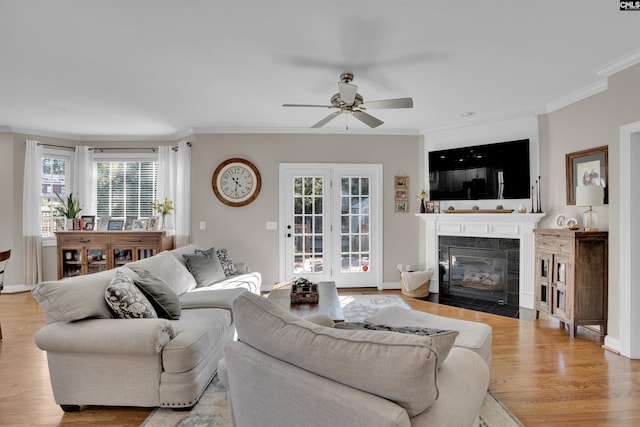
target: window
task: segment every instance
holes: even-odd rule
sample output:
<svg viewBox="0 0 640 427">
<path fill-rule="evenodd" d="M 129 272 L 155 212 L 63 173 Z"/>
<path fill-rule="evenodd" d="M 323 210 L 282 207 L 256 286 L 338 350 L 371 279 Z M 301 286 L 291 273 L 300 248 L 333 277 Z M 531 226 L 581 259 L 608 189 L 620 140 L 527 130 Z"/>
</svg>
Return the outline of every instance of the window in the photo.
<svg viewBox="0 0 640 427">
<path fill-rule="evenodd" d="M 101 159 L 95 161 L 96 169 L 96 199 L 98 216 L 125 217 L 148 217 L 154 215 L 152 204 L 156 199 L 158 162 L 154 159 L 127 159 L 113 160 Z"/>
<path fill-rule="evenodd" d="M 42 189 L 41 193 L 42 201 L 41 205 L 42 213 L 42 237 L 54 237 L 56 231 L 63 229 L 64 223 L 64 217 L 60 216 L 56 210 L 56 206 L 61 206 L 61 203 L 56 195 L 57 192 L 63 199 L 68 195 L 68 190 L 70 187 L 69 179 L 70 165 L 70 158 L 67 154 L 54 151 L 46 151 L 43 156 L 42 163 Z"/>
</svg>

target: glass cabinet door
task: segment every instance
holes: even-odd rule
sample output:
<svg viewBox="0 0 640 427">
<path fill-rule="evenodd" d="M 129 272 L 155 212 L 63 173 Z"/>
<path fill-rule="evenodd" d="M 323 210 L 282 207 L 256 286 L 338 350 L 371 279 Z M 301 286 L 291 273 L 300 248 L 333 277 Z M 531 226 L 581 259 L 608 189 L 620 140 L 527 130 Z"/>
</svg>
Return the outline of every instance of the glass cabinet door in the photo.
<svg viewBox="0 0 640 427">
<path fill-rule="evenodd" d="M 107 269 L 107 252 L 106 248 L 87 248 L 87 274 L 103 271 Z"/>
<path fill-rule="evenodd" d="M 83 253 L 82 249 L 64 249 L 62 253 L 62 261 L 63 277 L 70 277 L 77 276 L 83 274 L 82 270 L 83 258 Z"/>
<path fill-rule="evenodd" d="M 114 267 L 121 266 L 129 262 L 133 261 L 133 249 L 129 248 L 124 249 L 114 248 L 112 254 L 114 263 Z"/>
</svg>

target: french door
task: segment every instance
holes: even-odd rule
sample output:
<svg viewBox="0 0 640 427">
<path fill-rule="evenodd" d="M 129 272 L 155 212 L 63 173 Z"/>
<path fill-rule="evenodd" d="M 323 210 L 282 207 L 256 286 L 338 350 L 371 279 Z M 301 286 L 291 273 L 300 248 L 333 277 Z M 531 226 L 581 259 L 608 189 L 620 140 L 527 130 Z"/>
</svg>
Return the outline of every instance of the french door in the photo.
<svg viewBox="0 0 640 427">
<path fill-rule="evenodd" d="M 312 281 L 335 281 L 338 287 L 382 286 L 382 208 L 381 187 L 382 165 L 343 164 L 280 164 L 280 271 L 281 281 L 304 277 Z"/>
</svg>

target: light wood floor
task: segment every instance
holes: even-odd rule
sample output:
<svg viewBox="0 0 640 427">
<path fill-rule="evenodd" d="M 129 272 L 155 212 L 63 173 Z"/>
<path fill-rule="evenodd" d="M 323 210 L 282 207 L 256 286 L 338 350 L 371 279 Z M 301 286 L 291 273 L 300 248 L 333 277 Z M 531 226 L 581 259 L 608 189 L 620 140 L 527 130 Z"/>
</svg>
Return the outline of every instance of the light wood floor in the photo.
<svg viewBox="0 0 640 427">
<path fill-rule="evenodd" d="M 523 321 L 405 298 L 414 309 L 446 316 L 487 323 L 493 327 L 493 358 L 490 388 L 511 411 L 527 426 L 607 426 L 640 425 L 640 361 L 630 360 L 602 349 L 595 333 L 579 327 L 578 337 L 573 341 L 554 319 L 542 319 L 538 321 Z M 50 386 L 45 354 L 34 345 L 34 335 L 44 324 L 42 311 L 29 293 L 0 294 L 0 319 L 4 338 L 0 343 L 0 426 L 139 426 L 151 410 L 142 408 L 116 408 L 94 407 L 78 413 L 64 414 L 54 402 Z M 360 292 L 353 290 L 339 293 Z"/>
</svg>

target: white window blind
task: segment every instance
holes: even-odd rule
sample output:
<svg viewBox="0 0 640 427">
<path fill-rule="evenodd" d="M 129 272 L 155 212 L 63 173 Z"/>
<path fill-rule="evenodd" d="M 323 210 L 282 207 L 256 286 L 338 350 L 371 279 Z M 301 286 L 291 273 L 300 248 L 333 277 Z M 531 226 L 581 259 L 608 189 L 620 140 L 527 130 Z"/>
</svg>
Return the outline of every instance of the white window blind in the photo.
<svg viewBox="0 0 640 427">
<path fill-rule="evenodd" d="M 69 189 L 72 188 L 68 184 L 68 178 L 70 170 L 70 156 L 45 153 L 42 159 L 42 202 L 41 206 L 42 212 L 42 237 L 54 237 L 56 231 L 62 230 L 64 225 L 64 219 L 55 208 L 62 205 L 55 193 L 58 193 L 64 200 L 68 195 Z"/>
<path fill-rule="evenodd" d="M 154 215 L 152 204 L 156 200 L 157 182 L 157 161 L 96 161 L 96 176 L 97 216 L 123 217 L 149 217 Z"/>
</svg>

